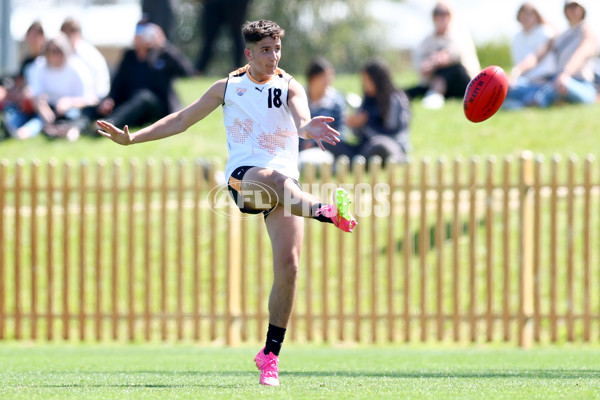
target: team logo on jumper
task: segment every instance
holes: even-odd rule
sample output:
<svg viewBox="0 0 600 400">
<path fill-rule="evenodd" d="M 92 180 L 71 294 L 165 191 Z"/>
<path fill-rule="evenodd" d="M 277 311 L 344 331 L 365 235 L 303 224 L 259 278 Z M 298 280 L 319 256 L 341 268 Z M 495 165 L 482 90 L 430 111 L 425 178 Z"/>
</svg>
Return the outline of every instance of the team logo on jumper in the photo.
<svg viewBox="0 0 600 400">
<path fill-rule="evenodd" d="M 237 89 L 236 87 L 236 92 L 238 96 L 243 96 L 246 92 L 247 91 L 246 88 L 242 88 L 238 87 Z"/>
</svg>

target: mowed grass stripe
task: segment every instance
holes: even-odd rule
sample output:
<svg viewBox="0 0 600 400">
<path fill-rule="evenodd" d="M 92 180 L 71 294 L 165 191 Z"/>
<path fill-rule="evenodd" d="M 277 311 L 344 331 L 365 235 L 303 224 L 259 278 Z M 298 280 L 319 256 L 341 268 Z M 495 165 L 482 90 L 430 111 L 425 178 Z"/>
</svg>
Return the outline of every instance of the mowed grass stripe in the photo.
<svg viewBox="0 0 600 400">
<path fill-rule="evenodd" d="M 388 399 L 556 399 L 563 398 L 589 399 L 598 398 L 600 391 L 600 348 L 575 346 L 539 348 L 525 351 L 508 347 L 461 347 L 457 348 L 416 346 L 339 348 L 289 345 L 284 348 L 280 364 L 282 388 L 269 388 L 258 385 L 258 374 L 252 362 L 256 349 L 247 347 L 232 349 L 183 345 L 45 345 L 5 344 L 0 347 L 0 390 L 3 399 L 160 399 L 193 399 L 224 398 L 243 399 L 266 396 L 275 399 L 360 399 L 365 398 Z"/>
</svg>

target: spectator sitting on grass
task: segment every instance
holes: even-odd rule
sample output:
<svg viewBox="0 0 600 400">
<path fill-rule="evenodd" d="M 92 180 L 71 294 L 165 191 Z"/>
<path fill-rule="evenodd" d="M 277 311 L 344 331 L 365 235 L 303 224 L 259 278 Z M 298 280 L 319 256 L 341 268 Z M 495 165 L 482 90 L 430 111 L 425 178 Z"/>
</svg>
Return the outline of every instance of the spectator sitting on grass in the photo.
<svg viewBox="0 0 600 400">
<path fill-rule="evenodd" d="M 407 153 L 410 149 L 409 127 L 411 116 L 410 103 L 408 98 L 403 91 L 395 87 L 389 69 L 383 61 L 377 60 L 371 60 L 363 66 L 361 76 L 364 94 L 362 103 L 358 109 L 346 118 L 346 125 L 352 129 L 356 139 L 354 143 L 344 140 L 333 146 L 325 146 L 337 157 L 343 155 L 350 157 L 361 156 L 368 159 L 374 156 L 380 156 L 384 161 L 389 159 L 398 162 L 405 161 Z"/>
<path fill-rule="evenodd" d="M 405 90 L 410 100 L 423 97 L 423 107 L 435 109 L 441 108 L 447 98 L 463 99 L 466 87 L 470 81 L 481 69 L 474 42 L 470 35 L 467 31 L 457 24 L 453 23 L 454 13 L 448 2 L 444 1 L 437 1 L 432 13 L 434 32 L 422 41 L 415 54 L 415 64 L 420 76 L 420 84 Z"/>
<path fill-rule="evenodd" d="M 85 121 L 80 112 L 85 107 L 97 103 L 98 100 L 94 92 L 94 86 L 93 79 L 88 69 L 82 61 L 72 55 L 72 48 L 65 34 L 60 33 L 47 42 L 44 53 L 45 55 L 42 63 L 37 64 L 33 70 L 30 85 L 35 101 L 35 109 L 44 122 L 43 132 L 52 137 L 67 137 L 70 141 L 78 138 L 81 131 L 85 126 Z"/>
<path fill-rule="evenodd" d="M 191 76 L 194 71 L 192 64 L 173 44 L 167 41 L 161 28 L 154 24 L 140 21 L 136 28 L 133 49 L 127 50 L 112 81 L 109 96 L 101 101 L 96 111 L 98 116 L 104 117 L 118 126 L 126 125 L 139 126 L 152 122 L 180 109 L 181 105 L 173 86 L 175 78 L 180 77 Z"/>
<path fill-rule="evenodd" d="M 543 47 L 548 45 L 555 35 L 555 31 L 551 26 L 547 24 L 542 16 L 532 3 L 527 2 L 522 4 L 517 13 L 517 20 L 522 28 L 514 37 L 511 43 L 511 58 L 514 66 L 518 65 L 527 57 Z M 537 64 L 535 67 L 520 75 L 517 83 L 539 82 L 544 83 L 550 78 L 556 69 L 554 60 L 551 54 L 546 54 Z"/>
<path fill-rule="evenodd" d="M 23 60 L 18 74 L 14 77 L 5 79 L 2 86 L 0 86 L 0 105 L 2 125 L 3 130 L 13 138 L 24 139 L 35 136 L 41 132 L 42 126 L 42 120 L 36 115 L 33 104 L 33 98 L 28 84 L 31 79 L 31 72 L 37 63 L 43 62 L 43 57 L 38 57 L 43 55 L 46 42 L 46 39 L 43 28 L 40 22 L 36 21 L 27 29 L 25 37 L 25 43 L 27 47 L 27 54 Z"/>
<path fill-rule="evenodd" d="M 110 72 L 106 61 L 104 57 L 96 47 L 82 38 L 81 28 L 79 22 L 72 18 L 66 18 L 61 27 L 61 31 L 68 37 L 74 51 L 74 55 L 82 60 L 89 69 L 94 80 L 95 93 L 99 100 L 108 95 L 110 87 Z"/>
<path fill-rule="evenodd" d="M 556 63 L 556 70 L 549 82 L 542 85 L 534 82 L 509 91 L 504 105 L 504 109 L 517 109 L 527 106 L 549 107 L 560 102 L 591 104 L 596 102 L 597 92 L 594 83 L 594 58 L 598 48 L 596 35 L 591 26 L 585 19 L 586 15 L 585 3 L 581 1 L 567 1 L 564 5 L 564 13 L 569 25 L 565 31 L 535 53 L 527 57 L 513 69 L 511 76 L 513 80 L 535 67 L 548 54 L 552 55 Z"/>
<path fill-rule="evenodd" d="M 346 129 L 345 123 L 346 113 L 346 102 L 343 94 L 336 90 L 332 85 L 335 75 L 335 71 L 332 65 L 322 57 L 318 57 L 311 60 L 308 66 L 306 75 L 308 84 L 306 88 L 309 108 L 312 116 L 325 116 L 334 118 L 334 121 L 328 122 L 330 126 L 343 135 Z M 313 140 L 300 139 L 300 150 L 299 158 L 301 164 L 305 162 L 319 163 L 320 162 L 333 162 L 333 157 L 330 153 L 321 151 Z M 326 149 L 330 146 L 325 144 Z"/>
</svg>

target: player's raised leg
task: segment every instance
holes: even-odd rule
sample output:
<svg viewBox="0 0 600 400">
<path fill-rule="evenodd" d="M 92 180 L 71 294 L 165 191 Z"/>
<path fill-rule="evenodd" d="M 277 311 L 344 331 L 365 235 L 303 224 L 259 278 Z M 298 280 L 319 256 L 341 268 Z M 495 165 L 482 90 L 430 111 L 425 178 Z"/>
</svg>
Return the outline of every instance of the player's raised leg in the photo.
<svg viewBox="0 0 600 400">
<path fill-rule="evenodd" d="M 302 191 L 296 181 L 276 171 L 269 169 L 255 167 L 248 170 L 245 174 L 241 186 L 241 191 L 244 195 L 245 207 L 258 209 L 274 207 L 276 205 L 282 205 L 285 211 L 293 215 L 316 219 L 322 222 L 328 222 L 347 232 L 351 232 L 356 224 L 356 221 L 349 211 L 349 198 L 347 192 L 338 188 L 334 194 L 334 201 L 332 205 L 320 203 L 312 194 Z M 265 191 L 262 195 L 256 193 Z"/>
<path fill-rule="evenodd" d="M 269 301 L 269 325 L 265 347 L 255 357 L 256 364 L 260 371 L 260 384 L 275 386 L 279 386 L 278 370 L 279 354 L 291 314 L 297 289 L 297 281 L 299 262 L 303 239 L 303 218 L 287 214 L 282 206 L 277 206 L 266 219 L 266 224 L 272 247 L 274 278 Z"/>
</svg>

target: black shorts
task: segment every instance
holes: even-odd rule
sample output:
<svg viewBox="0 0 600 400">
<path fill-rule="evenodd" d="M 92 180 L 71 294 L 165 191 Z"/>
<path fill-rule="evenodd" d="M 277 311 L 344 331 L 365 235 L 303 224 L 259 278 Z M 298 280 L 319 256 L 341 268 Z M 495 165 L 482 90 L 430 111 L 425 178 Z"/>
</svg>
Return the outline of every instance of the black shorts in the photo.
<svg viewBox="0 0 600 400">
<path fill-rule="evenodd" d="M 249 169 L 253 168 L 253 166 L 240 166 L 234 170 L 229 178 L 228 183 L 228 189 L 234 201 L 242 213 L 253 214 L 258 214 L 263 213 L 265 219 L 277 206 L 276 205 L 268 209 L 260 210 L 262 209 L 255 209 L 247 207 L 243 204 L 243 200 L 240 196 L 241 183 L 245 174 Z M 296 185 L 300 188 L 300 183 L 295 179 L 291 178 Z"/>
<path fill-rule="evenodd" d="M 234 170 L 229 178 L 228 183 L 228 189 L 234 201 L 242 213 L 253 214 L 258 214 L 263 213 L 265 219 L 273 210 L 276 206 L 269 209 L 263 210 L 254 209 L 247 207 L 243 204 L 243 199 L 240 199 L 240 194 L 241 184 L 245 173 L 254 166 L 241 166 Z"/>
</svg>

